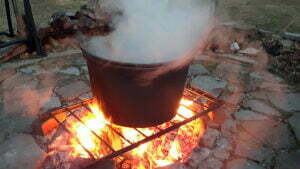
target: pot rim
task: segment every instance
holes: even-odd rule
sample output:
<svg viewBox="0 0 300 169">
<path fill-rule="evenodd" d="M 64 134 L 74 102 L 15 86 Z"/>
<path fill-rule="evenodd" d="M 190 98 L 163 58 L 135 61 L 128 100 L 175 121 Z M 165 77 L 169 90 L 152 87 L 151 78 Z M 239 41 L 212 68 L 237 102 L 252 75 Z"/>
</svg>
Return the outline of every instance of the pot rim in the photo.
<svg viewBox="0 0 300 169">
<path fill-rule="evenodd" d="M 120 62 L 106 59 L 101 57 L 97 57 L 86 50 L 81 46 L 82 47 L 80 47 L 83 53 L 83 55 L 85 59 L 97 62 L 104 62 L 105 65 L 113 65 L 114 67 L 129 68 L 133 68 L 150 69 L 156 69 L 159 67 L 168 65 L 173 63 L 187 56 L 184 55 L 182 56 L 170 61 L 162 62 L 158 63 L 142 64 L 136 63 Z"/>
</svg>

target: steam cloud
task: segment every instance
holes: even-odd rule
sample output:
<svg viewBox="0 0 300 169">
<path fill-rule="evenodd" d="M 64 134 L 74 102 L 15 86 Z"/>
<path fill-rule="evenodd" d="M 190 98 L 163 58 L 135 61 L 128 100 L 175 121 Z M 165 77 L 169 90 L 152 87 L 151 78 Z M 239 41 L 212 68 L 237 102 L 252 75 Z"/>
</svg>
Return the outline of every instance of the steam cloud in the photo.
<svg viewBox="0 0 300 169">
<path fill-rule="evenodd" d="M 213 3 L 209 0 L 135 0 L 108 0 L 102 2 L 102 11 L 104 10 L 108 13 L 117 9 L 122 12 L 122 16 L 113 20 L 115 31 L 108 36 L 104 37 L 94 37 L 84 45 L 91 54 L 110 60 L 121 62 L 139 64 L 149 64 L 173 61 L 183 56 L 187 57 L 188 54 L 189 58 L 192 51 L 199 47 L 199 43 L 204 39 L 209 27 L 213 10 Z"/>
</svg>

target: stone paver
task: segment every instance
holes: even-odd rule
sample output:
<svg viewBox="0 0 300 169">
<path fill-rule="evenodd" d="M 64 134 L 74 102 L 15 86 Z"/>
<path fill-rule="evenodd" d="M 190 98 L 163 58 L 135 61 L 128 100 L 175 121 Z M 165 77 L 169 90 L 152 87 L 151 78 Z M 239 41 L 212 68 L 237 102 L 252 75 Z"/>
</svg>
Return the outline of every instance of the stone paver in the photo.
<svg viewBox="0 0 300 169">
<path fill-rule="evenodd" d="M 292 128 L 292 129 L 294 132 L 298 140 L 300 141 L 300 114 L 295 114 L 287 120 L 289 121 L 289 122 Z"/>
<path fill-rule="evenodd" d="M 270 120 L 260 120 L 256 121 L 245 121 L 240 125 L 253 137 L 254 137 L 259 140 L 277 150 L 291 148 L 295 146 L 295 141 L 290 130 L 289 130 L 287 125 Z"/>
<path fill-rule="evenodd" d="M 222 62 L 217 66 L 215 71 L 214 72 L 217 76 L 227 80 L 234 83 L 240 83 L 240 74 L 242 71 L 242 66 L 240 64 L 236 64 L 227 62 Z"/>
<path fill-rule="evenodd" d="M 268 96 L 268 92 L 263 90 L 259 90 L 261 91 L 257 91 L 250 93 L 249 92 L 249 97 L 250 95 L 251 99 L 255 99 L 258 100 L 256 99 L 267 101 L 265 100 L 269 100 Z"/>
<path fill-rule="evenodd" d="M 8 68 L 2 71 L 0 71 L 0 82 L 1 82 L 6 79 L 12 76 L 13 74 L 14 76 L 15 70 L 14 68 Z"/>
<path fill-rule="evenodd" d="M 282 93 L 270 93 L 269 96 L 269 98 L 273 105 L 278 108 L 287 112 L 293 112 L 300 111 L 300 93 L 292 93 L 288 94 Z"/>
<path fill-rule="evenodd" d="M 228 120 L 225 120 L 221 127 L 221 131 L 223 136 L 228 137 L 232 137 L 236 131 L 237 129 L 237 122 L 235 120 L 231 119 L 226 119 Z"/>
<path fill-rule="evenodd" d="M 206 160 L 211 154 L 211 150 L 207 148 L 199 147 L 201 148 L 197 148 L 192 151 L 191 155 L 187 161 L 187 164 L 192 167 L 196 168 L 202 164 L 204 160 Z"/>
<path fill-rule="evenodd" d="M 30 66 L 27 66 L 20 69 L 19 70 L 20 72 L 30 74 L 40 72 L 42 71 L 42 67 L 38 65 L 34 65 Z"/>
<path fill-rule="evenodd" d="M 38 83 L 37 79 L 32 76 L 24 74 L 19 73 L 15 73 L 17 74 L 12 75 L 2 82 L 2 88 L 8 90 L 12 89 L 21 88 L 29 89 L 29 88 L 33 89 L 37 87 Z"/>
<path fill-rule="evenodd" d="M 78 68 L 74 67 L 67 67 L 69 68 L 62 69 L 61 68 L 58 72 L 70 75 L 74 75 L 79 76 L 80 74 L 80 72 Z"/>
<path fill-rule="evenodd" d="M 250 110 L 243 110 L 245 109 L 241 110 L 235 113 L 235 116 L 237 120 L 264 120 L 268 119 L 267 117 L 258 113 L 254 112 Z"/>
<path fill-rule="evenodd" d="M 213 153 L 214 153 L 214 156 L 218 159 L 222 161 L 227 160 L 229 159 L 230 155 L 231 154 L 227 151 L 223 149 L 217 148 L 216 148 Z"/>
<path fill-rule="evenodd" d="M 65 100 L 72 100 L 84 93 L 88 92 L 90 89 L 88 85 L 85 82 L 81 81 L 77 81 L 59 88 L 56 90 L 57 94 L 63 98 Z"/>
<path fill-rule="evenodd" d="M 205 160 L 204 163 L 199 166 L 199 168 L 204 169 L 222 169 L 223 165 L 223 162 L 218 159 L 214 158 L 209 158 Z"/>
<path fill-rule="evenodd" d="M 274 168 L 275 169 L 299 169 L 300 163 L 300 150 L 299 150 L 289 153 L 284 152 L 279 155 L 276 160 L 276 164 Z"/>
<path fill-rule="evenodd" d="M 233 160 L 228 162 L 226 169 L 264 169 L 264 168 L 260 166 L 252 161 L 251 161 L 244 159 L 235 159 Z"/>
<path fill-rule="evenodd" d="M 260 162 L 269 161 L 273 158 L 273 151 L 269 148 L 264 147 L 262 144 L 258 144 L 254 142 L 250 139 L 251 140 L 237 140 L 236 143 L 236 147 L 234 153 L 239 156 L 245 158 L 258 161 Z"/>
<path fill-rule="evenodd" d="M 205 147 L 212 148 L 215 146 L 216 142 L 220 137 L 220 132 L 218 130 L 210 128 L 207 128 L 202 138 L 201 137 L 201 142 Z"/>
<path fill-rule="evenodd" d="M 0 157 L 1 161 L 0 166 L 1 169 L 30 169 L 37 168 L 39 163 L 43 159 L 45 154 L 35 142 L 31 135 L 20 134 L 16 136 L 8 140 L 4 143 L 0 145 Z"/>
<path fill-rule="evenodd" d="M 57 108 L 61 106 L 61 103 L 59 98 L 55 96 L 53 96 L 49 98 L 46 102 L 41 105 L 40 113 L 41 111 L 41 113 L 46 112 L 54 108 Z"/>
<path fill-rule="evenodd" d="M 199 64 L 194 64 L 190 66 L 189 69 L 189 75 L 205 75 L 209 74 L 209 72 L 203 65 Z"/>
<path fill-rule="evenodd" d="M 225 88 L 227 84 L 227 82 L 226 81 L 215 77 L 207 76 L 198 76 L 192 80 L 191 84 L 208 92 L 212 94 L 217 97 L 217 96 L 221 95 L 220 94 Z"/>
<path fill-rule="evenodd" d="M 245 101 L 247 102 L 243 105 L 247 108 L 249 108 L 253 110 L 254 111 L 266 114 L 266 115 L 275 116 L 279 116 L 281 115 L 279 111 L 263 102 L 258 100 L 248 100 L 250 101 Z"/>
<path fill-rule="evenodd" d="M 222 161 L 227 160 L 230 156 L 230 150 L 231 152 L 233 148 L 231 144 L 228 140 L 224 138 L 220 138 L 220 139 L 216 141 L 216 146 L 213 150 L 213 155 L 218 159 Z"/>
</svg>

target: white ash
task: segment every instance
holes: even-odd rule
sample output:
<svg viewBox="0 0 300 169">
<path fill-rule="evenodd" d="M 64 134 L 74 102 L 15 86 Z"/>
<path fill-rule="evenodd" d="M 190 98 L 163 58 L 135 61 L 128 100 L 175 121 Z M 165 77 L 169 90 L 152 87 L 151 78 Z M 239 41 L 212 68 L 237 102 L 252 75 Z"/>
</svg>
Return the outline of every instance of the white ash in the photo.
<svg viewBox="0 0 300 169">
<path fill-rule="evenodd" d="M 206 159 L 211 155 L 211 150 L 207 148 L 203 147 L 199 147 L 194 149 L 186 163 L 188 166 L 194 168 L 200 166 L 204 161 Z"/>
</svg>

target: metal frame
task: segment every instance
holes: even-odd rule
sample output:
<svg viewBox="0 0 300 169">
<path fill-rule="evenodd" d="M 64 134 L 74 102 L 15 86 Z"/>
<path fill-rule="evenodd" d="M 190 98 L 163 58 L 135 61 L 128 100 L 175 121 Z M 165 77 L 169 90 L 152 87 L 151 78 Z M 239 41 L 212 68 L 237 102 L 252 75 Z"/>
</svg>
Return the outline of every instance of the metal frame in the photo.
<svg viewBox="0 0 300 169">
<path fill-rule="evenodd" d="M 132 128 L 144 137 L 144 139 L 134 143 L 131 142 L 125 137 L 116 130 L 115 130 L 113 126 L 109 125 L 108 126 L 115 134 L 119 135 L 123 142 L 127 142 L 129 145 L 119 150 L 114 150 L 110 144 L 108 143 L 87 126 L 84 123 L 75 113 L 78 108 L 83 108 L 92 113 L 92 112 L 88 106 L 88 104 L 93 102 L 93 99 L 83 100 L 78 100 L 80 103 L 58 109 L 46 114 L 51 116 L 66 132 L 71 133 L 65 124 L 69 117 L 73 117 L 87 128 L 109 149 L 111 153 L 107 155 L 100 159 L 96 159 L 90 151 L 85 147 L 80 142 L 77 137 L 78 144 L 79 143 L 85 151 L 89 154 L 90 158 L 94 160 L 94 162 L 86 168 L 92 168 L 95 166 L 99 166 L 107 160 L 115 158 L 141 145 L 157 138 L 171 131 L 175 130 L 188 123 L 201 117 L 206 116 L 210 112 L 215 110 L 225 103 L 224 102 L 201 90 L 190 86 L 185 89 L 183 97 L 193 101 L 194 102 L 193 107 L 186 107 L 197 114 L 192 117 L 188 118 L 183 116 L 179 114 L 183 121 L 176 121 L 170 120 L 171 127 L 163 128 L 159 126 L 155 126 L 158 132 L 150 136 L 149 136 L 136 128 Z M 63 112 L 66 112 L 68 115 L 63 121 L 58 119 L 55 115 Z"/>
<path fill-rule="evenodd" d="M 28 47 L 32 50 L 36 50 L 37 54 L 41 56 L 46 56 L 46 54 L 42 47 L 42 44 L 37 32 L 36 26 L 34 20 L 32 13 L 30 2 L 29 0 L 23 0 L 23 3 L 25 11 L 25 18 L 27 33 L 28 38 L 25 38 L 14 40 L 0 44 L 0 48 L 4 48 L 9 46 L 21 43 L 27 43 Z M 6 10 L 7 20 L 9 30 L 8 34 L 7 32 L 0 32 L 0 35 L 5 35 L 11 37 L 15 36 L 13 29 L 11 15 L 9 0 L 5 0 L 5 6 Z"/>
</svg>

